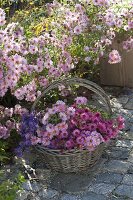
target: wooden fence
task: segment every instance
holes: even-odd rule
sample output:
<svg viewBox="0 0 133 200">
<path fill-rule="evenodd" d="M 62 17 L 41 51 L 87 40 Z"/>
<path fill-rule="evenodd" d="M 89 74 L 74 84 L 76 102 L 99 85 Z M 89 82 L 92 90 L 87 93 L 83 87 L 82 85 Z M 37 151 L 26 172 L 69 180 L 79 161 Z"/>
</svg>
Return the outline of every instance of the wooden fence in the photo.
<svg viewBox="0 0 133 200">
<path fill-rule="evenodd" d="M 107 60 L 106 59 L 102 60 L 101 65 L 101 73 L 100 71 L 101 84 L 106 85 L 122 86 L 127 87 L 132 87 L 133 89 L 133 50 L 128 52 L 122 49 L 122 45 L 116 42 L 113 44 L 113 48 L 119 50 L 120 53 L 122 58 L 122 62 L 118 64 L 109 64 Z"/>
</svg>

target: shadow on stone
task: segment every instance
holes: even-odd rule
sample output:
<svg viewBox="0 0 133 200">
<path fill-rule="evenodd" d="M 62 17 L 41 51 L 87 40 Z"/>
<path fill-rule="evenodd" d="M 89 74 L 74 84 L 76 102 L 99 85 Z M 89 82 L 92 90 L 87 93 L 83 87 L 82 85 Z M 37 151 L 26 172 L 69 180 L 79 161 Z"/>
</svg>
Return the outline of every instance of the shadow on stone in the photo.
<svg viewBox="0 0 133 200">
<path fill-rule="evenodd" d="M 74 174 L 76 173 L 71 173 L 65 174 L 59 173 L 54 176 L 53 177 L 51 180 L 50 187 L 57 190 L 61 192 L 74 193 L 78 193 L 83 191 L 87 188 L 93 183 L 95 175 L 99 172 L 103 165 L 105 161 L 104 159 L 101 159 L 94 167 L 85 172 Z"/>
</svg>

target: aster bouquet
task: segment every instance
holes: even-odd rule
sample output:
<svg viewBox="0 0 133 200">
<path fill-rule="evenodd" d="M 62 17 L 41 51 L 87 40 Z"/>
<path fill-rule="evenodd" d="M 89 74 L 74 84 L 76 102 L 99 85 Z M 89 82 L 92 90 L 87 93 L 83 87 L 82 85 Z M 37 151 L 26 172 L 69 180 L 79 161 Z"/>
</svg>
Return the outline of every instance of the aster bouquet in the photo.
<svg viewBox="0 0 133 200">
<path fill-rule="evenodd" d="M 45 147 L 52 149 L 60 149 L 62 153 L 64 150 L 80 149 L 86 149 L 89 151 L 94 151 L 97 147 L 99 145 L 104 142 L 107 143 L 113 138 L 117 137 L 118 131 L 124 128 L 124 119 L 120 116 L 114 119 L 109 117 L 107 113 L 103 112 L 101 113 L 95 109 L 89 107 L 87 103 L 87 97 L 77 97 L 72 105 L 68 106 L 64 101 L 59 100 L 54 104 L 53 104 L 51 108 L 47 108 L 47 110 L 44 114 L 40 113 L 36 115 L 30 114 L 32 115 L 24 115 L 22 120 L 21 133 L 25 138 L 25 142 L 30 144 L 35 145 L 39 144 Z"/>
</svg>

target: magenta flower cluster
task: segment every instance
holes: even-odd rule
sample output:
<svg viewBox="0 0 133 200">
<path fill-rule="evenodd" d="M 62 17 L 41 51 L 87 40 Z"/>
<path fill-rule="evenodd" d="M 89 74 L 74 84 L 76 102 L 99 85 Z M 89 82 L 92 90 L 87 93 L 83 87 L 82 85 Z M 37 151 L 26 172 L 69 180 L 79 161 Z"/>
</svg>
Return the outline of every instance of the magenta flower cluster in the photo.
<svg viewBox="0 0 133 200">
<path fill-rule="evenodd" d="M 39 144 L 49 148 L 56 149 L 66 150 L 77 149 L 86 149 L 92 152 L 99 144 L 105 142 L 109 142 L 113 138 L 117 137 L 119 130 L 122 130 L 124 127 L 124 119 L 120 116 L 115 119 L 105 119 L 100 112 L 92 111 L 88 106 L 86 97 L 77 97 L 73 105 L 69 106 L 62 101 L 57 101 L 50 109 L 49 107 L 41 119 L 39 113 L 35 117 L 34 121 L 32 115 L 32 123 L 28 124 L 27 125 L 27 121 L 22 121 L 22 133 L 30 141 L 31 145 L 35 145 Z M 33 121 L 36 122 L 34 131 L 32 131 L 33 127 Z M 37 121 L 39 122 L 37 126 Z"/>
</svg>

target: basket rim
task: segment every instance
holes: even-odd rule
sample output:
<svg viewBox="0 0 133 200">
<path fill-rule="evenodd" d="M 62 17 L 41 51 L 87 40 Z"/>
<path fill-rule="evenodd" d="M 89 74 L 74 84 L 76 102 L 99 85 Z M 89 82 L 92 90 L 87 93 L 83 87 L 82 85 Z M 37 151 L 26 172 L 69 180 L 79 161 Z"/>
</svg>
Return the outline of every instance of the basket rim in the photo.
<svg viewBox="0 0 133 200">
<path fill-rule="evenodd" d="M 113 114 L 112 107 L 110 103 L 110 99 L 108 95 L 106 93 L 100 86 L 93 82 L 86 79 L 81 78 L 77 77 L 72 77 L 74 78 L 63 78 L 65 79 L 55 81 L 48 85 L 44 90 L 43 92 L 42 90 L 42 94 L 38 96 L 36 100 L 33 104 L 31 108 L 31 113 L 34 112 L 36 106 L 39 100 L 43 97 L 44 97 L 45 94 L 51 90 L 56 88 L 57 87 L 61 85 L 66 85 L 66 86 L 74 84 L 79 84 L 77 85 L 82 86 L 93 92 L 98 95 L 103 102 L 107 111 L 108 111 L 111 116 Z"/>
<path fill-rule="evenodd" d="M 48 154 L 51 154 L 57 156 L 63 156 L 61 157 L 65 156 L 69 156 L 77 154 L 79 154 L 83 153 L 88 152 L 88 154 L 91 154 L 95 151 L 99 148 L 103 146 L 104 148 L 108 145 L 107 144 L 103 142 L 99 144 L 94 150 L 94 151 L 90 151 L 86 149 L 77 149 L 79 150 L 74 149 L 70 150 L 72 151 L 64 150 L 62 155 L 60 152 L 62 151 L 58 149 L 56 150 L 44 147 L 40 145 L 36 145 L 35 148 L 36 149 L 41 152 L 43 153 L 44 152 Z"/>
</svg>

